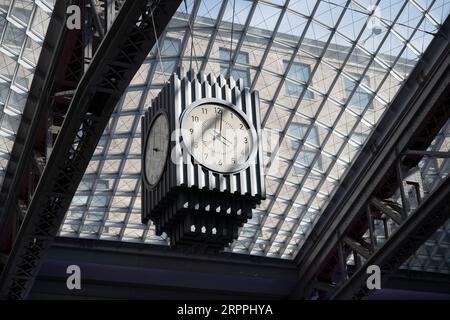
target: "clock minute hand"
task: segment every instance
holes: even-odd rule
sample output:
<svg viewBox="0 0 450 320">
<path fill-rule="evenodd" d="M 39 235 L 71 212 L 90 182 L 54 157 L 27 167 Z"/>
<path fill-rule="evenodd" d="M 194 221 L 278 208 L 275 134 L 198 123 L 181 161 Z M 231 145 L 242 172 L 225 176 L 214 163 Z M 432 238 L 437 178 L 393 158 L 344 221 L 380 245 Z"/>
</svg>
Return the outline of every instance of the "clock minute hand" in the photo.
<svg viewBox="0 0 450 320">
<path fill-rule="evenodd" d="M 224 112 L 222 108 L 221 112 L 220 123 L 220 136 L 222 132 L 223 117 L 223 112 Z"/>
<path fill-rule="evenodd" d="M 232 142 L 230 141 L 224 136 L 219 132 L 215 130 L 214 129 L 215 135 L 216 137 L 220 136 L 221 138 L 230 143 Z"/>
</svg>

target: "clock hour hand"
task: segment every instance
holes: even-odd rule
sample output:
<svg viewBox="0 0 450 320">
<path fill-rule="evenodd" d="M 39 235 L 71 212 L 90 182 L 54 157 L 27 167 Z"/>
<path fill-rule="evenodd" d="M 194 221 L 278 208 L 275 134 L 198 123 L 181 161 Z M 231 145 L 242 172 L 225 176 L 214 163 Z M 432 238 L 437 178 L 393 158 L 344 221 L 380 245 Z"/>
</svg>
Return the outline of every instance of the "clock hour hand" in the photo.
<svg viewBox="0 0 450 320">
<path fill-rule="evenodd" d="M 216 132 L 216 136 L 214 137 L 219 137 L 224 140 L 230 144 L 231 144 L 231 141 L 224 137 L 220 132 Z M 228 146 L 227 143 L 226 145 Z"/>
<path fill-rule="evenodd" d="M 214 133 L 216 134 L 211 133 L 212 136 L 213 134 L 213 140 L 214 142 L 217 138 L 221 137 L 224 138 L 219 134 L 221 133 Z M 228 144 L 224 141 L 220 139 L 217 139 L 221 142 L 226 146 L 228 146 Z"/>
</svg>

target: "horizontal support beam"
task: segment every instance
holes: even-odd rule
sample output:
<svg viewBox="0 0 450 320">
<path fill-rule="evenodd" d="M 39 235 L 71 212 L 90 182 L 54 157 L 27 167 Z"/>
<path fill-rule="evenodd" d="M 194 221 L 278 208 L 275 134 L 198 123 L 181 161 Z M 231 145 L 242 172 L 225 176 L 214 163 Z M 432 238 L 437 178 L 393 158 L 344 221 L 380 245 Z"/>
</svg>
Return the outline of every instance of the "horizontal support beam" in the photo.
<svg viewBox="0 0 450 320">
<path fill-rule="evenodd" d="M 383 288 L 411 291 L 419 291 L 424 292 L 437 293 L 450 294 L 450 274 L 446 274 L 400 269 L 389 277 L 388 281 L 384 284 Z"/>
</svg>

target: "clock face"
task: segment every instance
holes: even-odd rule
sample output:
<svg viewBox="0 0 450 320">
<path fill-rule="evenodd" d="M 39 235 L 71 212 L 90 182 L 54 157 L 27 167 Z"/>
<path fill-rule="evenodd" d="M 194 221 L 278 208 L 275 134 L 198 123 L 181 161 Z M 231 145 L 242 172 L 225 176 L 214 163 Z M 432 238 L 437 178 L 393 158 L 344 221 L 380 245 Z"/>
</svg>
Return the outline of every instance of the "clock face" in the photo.
<svg viewBox="0 0 450 320">
<path fill-rule="evenodd" d="M 164 169 L 168 154 L 169 140 L 169 125 L 167 115 L 161 112 L 153 121 L 147 137 L 144 164 L 145 176 L 147 181 L 150 186 L 156 185 L 160 179 L 161 176 Z"/>
<path fill-rule="evenodd" d="M 246 167 L 253 152 L 255 147 L 255 136 L 252 132 L 253 127 L 249 123 L 238 111 L 226 105 L 218 103 L 205 103 L 188 109 L 183 116 L 181 125 L 183 142 L 190 153 L 198 163 L 212 170 L 223 173 L 227 173 L 236 172 Z"/>
</svg>

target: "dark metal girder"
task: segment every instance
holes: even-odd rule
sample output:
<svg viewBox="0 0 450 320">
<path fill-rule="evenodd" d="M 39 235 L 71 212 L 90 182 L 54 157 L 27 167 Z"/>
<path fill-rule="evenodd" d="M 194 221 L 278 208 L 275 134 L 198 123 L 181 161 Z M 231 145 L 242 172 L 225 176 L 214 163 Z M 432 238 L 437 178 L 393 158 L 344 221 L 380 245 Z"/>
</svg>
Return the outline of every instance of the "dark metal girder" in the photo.
<svg viewBox="0 0 450 320">
<path fill-rule="evenodd" d="M 384 284 L 382 288 L 395 289 L 399 290 L 428 292 L 435 293 L 439 293 L 450 294 L 450 274 L 439 273 L 401 269 L 394 274 L 389 277 L 388 281 Z"/>
<path fill-rule="evenodd" d="M 95 297 L 129 299 L 185 299 L 258 298 L 285 299 L 293 286 L 296 270 L 291 261 L 231 253 L 222 253 L 218 255 L 207 255 L 203 254 L 189 255 L 182 251 L 164 246 L 139 243 L 126 243 L 115 241 L 96 240 L 73 238 L 56 238 L 33 287 L 30 294 L 30 299 L 37 299 L 51 296 L 55 298 Z M 77 264 L 82 269 L 82 290 L 68 291 L 64 285 L 67 278 L 67 266 Z"/>
<path fill-rule="evenodd" d="M 9 258 L 0 280 L 0 296 L 9 299 L 25 299 L 44 258 L 55 236 L 104 130 L 118 101 L 155 43 L 154 33 L 161 35 L 181 1 L 163 0 L 159 1 L 143 0 L 126 0 L 113 24 L 100 45 L 93 60 L 78 86 L 57 139 L 50 157 L 44 170 Z M 114 65 L 114 61 L 128 62 L 128 67 L 119 67 Z M 151 20 L 151 12 L 155 18 L 156 31 L 154 31 Z"/>
<path fill-rule="evenodd" d="M 450 178 L 446 178 L 440 185 L 420 206 L 414 213 L 410 215 L 404 223 L 399 228 L 367 261 L 364 265 L 378 265 L 381 270 L 381 280 L 382 284 L 389 280 L 389 278 L 423 243 L 427 239 L 443 224 L 450 218 L 450 202 L 447 201 L 450 194 Z M 360 268 L 352 277 L 336 290 L 331 299 L 344 299 L 361 298 L 367 295 L 370 290 L 367 288 L 366 283 L 367 276 L 365 268 Z"/>
<path fill-rule="evenodd" d="M 402 219 L 401 215 L 392 208 L 386 204 L 385 204 L 380 200 L 375 197 L 374 197 L 370 200 L 370 204 L 372 205 L 389 217 L 398 224 L 402 224 Z"/>
<path fill-rule="evenodd" d="M 395 164 L 403 150 L 413 149 L 418 150 L 425 149 L 434 137 L 430 132 L 435 135 L 449 117 L 450 91 L 449 77 L 450 71 L 450 19 L 448 17 L 425 53 L 394 100 L 344 180 L 295 259 L 299 269 L 299 282 L 296 288 L 292 293 L 291 298 L 306 297 L 315 277 L 337 251 L 337 245 L 342 240 L 340 235 L 344 235 L 351 227 L 362 223 L 361 218 L 371 197 L 383 193 L 384 183 L 392 177 L 396 179 L 395 170 Z M 393 186 L 388 186 L 391 191 Z"/>
</svg>

